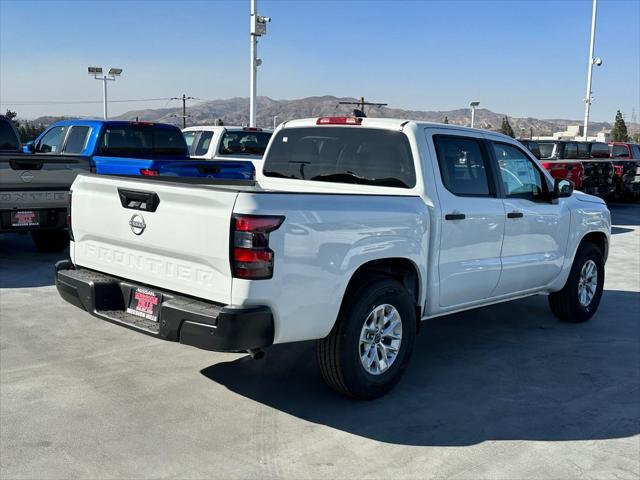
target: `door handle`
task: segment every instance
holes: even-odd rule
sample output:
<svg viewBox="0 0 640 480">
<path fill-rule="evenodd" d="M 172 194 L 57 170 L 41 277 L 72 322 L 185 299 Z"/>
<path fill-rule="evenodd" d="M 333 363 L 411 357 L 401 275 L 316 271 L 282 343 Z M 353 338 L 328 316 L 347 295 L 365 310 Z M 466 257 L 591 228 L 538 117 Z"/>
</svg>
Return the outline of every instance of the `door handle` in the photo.
<svg viewBox="0 0 640 480">
<path fill-rule="evenodd" d="M 445 215 L 445 220 L 462 220 L 466 218 L 466 215 L 462 213 L 451 213 Z"/>
<path fill-rule="evenodd" d="M 517 212 L 513 211 L 515 212 L 510 212 L 507 214 L 507 218 L 511 219 L 514 218 L 521 218 L 524 216 L 522 212 Z"/>
</svg>

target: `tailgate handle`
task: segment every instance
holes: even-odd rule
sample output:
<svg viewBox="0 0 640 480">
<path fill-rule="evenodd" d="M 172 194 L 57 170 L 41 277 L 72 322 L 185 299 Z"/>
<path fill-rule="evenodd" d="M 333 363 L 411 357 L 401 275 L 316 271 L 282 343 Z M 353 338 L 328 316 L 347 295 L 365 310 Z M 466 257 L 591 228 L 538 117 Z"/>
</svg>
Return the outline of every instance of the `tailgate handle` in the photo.
<svg viewBox="0 0 640 480">
<path fill-rule="evenodd" d="M 15 159 L 11 159 L 9 162 L 12 170 L 41 170 L 43 166 L 44 162 L 43 160 L 31 160 Z"/>
<path fill-rule="evenodd" d="M 220 167 L 216 165 L 199 165 L 197 166 L 199 173 L 204 174 L 216 174 L 220 172 Z"/>
<path fill-rule="evenodd" d="M 118 192 L 122 206 L 128 209 L 140 210 L 150 212 L 155 212 L 160 202 L 159 196 L 154 192 L 146 192 L 127 190 L 118 188 Z"/>
</svg>

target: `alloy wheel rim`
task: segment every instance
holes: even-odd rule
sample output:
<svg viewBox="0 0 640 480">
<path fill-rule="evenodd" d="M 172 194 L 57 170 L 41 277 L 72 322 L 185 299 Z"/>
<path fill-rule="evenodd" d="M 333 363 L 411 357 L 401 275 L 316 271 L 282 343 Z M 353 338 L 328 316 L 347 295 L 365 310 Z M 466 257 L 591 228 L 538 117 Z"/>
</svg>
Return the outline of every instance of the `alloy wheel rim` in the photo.
<svg viewBox="0 0 640 480">
<path fill-rule="evenodd" d="M 382 304 L 374 308 L 367 316 L 361 331 L 359 345 L 359 356 L 363 367 L 368 374 L 379 375 L 387 371 L 395 361 L 399 352 L 402 340 L 402 322 L 398 310 L 390 304 Z"/>
<path fill-rule="evenodd" d="M 588 260 L 582 267 L 579 278 L 578 291 L 578 298 L 581 306 L 586 307 L 590 305 L 595 295 L 597 289 L 598 275 L 597 266 L 593 260 Z"/>
</svg>

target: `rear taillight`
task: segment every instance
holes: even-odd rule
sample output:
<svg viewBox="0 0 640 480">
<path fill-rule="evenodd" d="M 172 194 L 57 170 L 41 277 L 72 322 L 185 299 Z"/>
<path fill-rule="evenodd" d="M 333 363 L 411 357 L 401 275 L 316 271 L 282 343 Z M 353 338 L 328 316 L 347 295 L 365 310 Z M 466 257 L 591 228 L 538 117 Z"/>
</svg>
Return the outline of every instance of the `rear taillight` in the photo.
<svg viewBox="0 0 640 480">
<path fill-rule="evenodd" d="M 284 216 L 233 215 L 232 221 L 232 236 L 231 263 L 232 273 L 235 278 L 249 279 L 254 280 L 271 278 L 273 274 L 274 260 L 274 253 L 269 247 L 269 234 L 280 226 L 284 220 Z"/>
<path fill-rule="evenodd" d="M 144 176 L 159 176 L 159 171 L 156 169 L 140 169 L 140 174 Z"/>
<path fill-rule="evenodd" d="M 72 191 L 69 191 L 68 202 L 67 217 L 66 221 L 67 221 L 68 232 L 70 240 L 74 241 L 74 238 L 72 228 L 72 215 L 71 217 L 72 209 Z"/>
<path fill-rule="evenodd" d="M 552 165 L 548 162 L 541 162 L 541 164 L 545 169 L 550 170 L 551 166 Z"/>
</svg>

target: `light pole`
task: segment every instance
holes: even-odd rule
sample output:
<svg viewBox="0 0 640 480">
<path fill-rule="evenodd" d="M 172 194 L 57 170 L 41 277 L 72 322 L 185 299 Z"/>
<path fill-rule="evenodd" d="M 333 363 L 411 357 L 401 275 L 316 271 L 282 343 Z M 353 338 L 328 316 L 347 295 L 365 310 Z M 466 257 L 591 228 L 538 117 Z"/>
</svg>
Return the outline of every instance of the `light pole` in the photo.
<svg viewBox="0 0 640 480">
<path fill-rule="evenodd" d="M 273 116 L 273 129 L 275 130 L 277 126 L 277 123 L 278 115 L 274 115 L 276 116 Z"/>
<path fill-rule="evenodd" d="M 474 128 L 475 116 L 475 108 L 479 106 L 481 102 L 477 101 L 471 101 L 469 105 L 471 109 L 471 128 Z"/>
<path fill-rule="evenodd" d="M 256 102 L 257 88 L 256 84 L 257 78 L 257 68 L 262 64 L 262 60 L 257 57 L 257 49 L 258 37 L 266 34 L 266 24 L 271 21 L 270 17 L 261 16 L 257 14 L 257 0 L 250 0 L 250 89 L 250 93 L 249 102 L 250 106 L 249 127 L 256 127 Z"/>
<path fill-rule="evenodd" d="M 119 68 L 110 68 L 109 72 L 104 76 L 102 67 L 88 67 L 88 74 L 93 76 L 97 80 L 101 80 L 103 83 L 103 117 L 105 120 L 108 118 L 107 99 L 107 81 L 115 81 L 117 77 L 121 75 L 123 70 Z"/>
<path fill-rule="evenodd" d="M 585 100 L 585 111 L 583 131 L 583 140 L 587 142 L 588 132 L 588 125 L 589 121 L 590 107 L 592 100 L 591 94 L 593 65 L 601 66 L 603 62 L 601 58 L 594 57 L 595 32 L 596 28 L 597 0 L 593 0 L 592 13 L 591 33 L 588 64 L 587 87 Z"/>
</svg>

